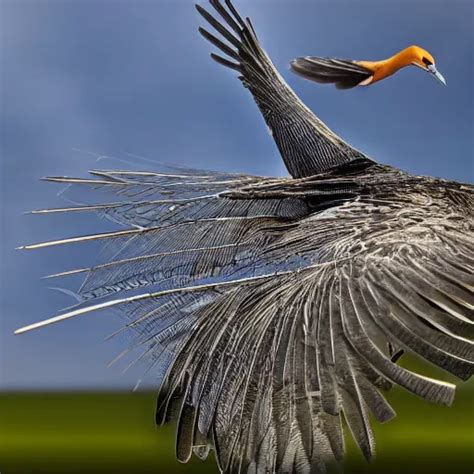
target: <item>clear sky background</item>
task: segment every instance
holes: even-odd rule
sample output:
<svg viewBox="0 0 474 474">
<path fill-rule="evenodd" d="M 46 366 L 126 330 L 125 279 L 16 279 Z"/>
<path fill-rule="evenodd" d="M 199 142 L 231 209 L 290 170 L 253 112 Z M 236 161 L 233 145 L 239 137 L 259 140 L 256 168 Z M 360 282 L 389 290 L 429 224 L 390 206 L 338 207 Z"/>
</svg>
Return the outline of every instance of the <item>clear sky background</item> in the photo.
<svg viewBox="0 0 474 474">
<path fill-rule="evenodd" d="M 14 251 L 15 246 L 36 241 L 106 230 L 110 226 L 92 216 L 24 216 L 24 210 L 61 206 L 55 185 L 37 180 L 46 175 L 82 175 L 97 165 L 91 155 L 75 149 L 120 156 L 130 153 L 157 160 L 195 167 L 269 175 L 287 174 L 253 100 L 232 73 L 209 60 L 210 46 L 196 33 L 200 21 L 191 0 L 120 1 L 0 0 L 1 60 L 0 68 L 1 90 L 1 291 L 0 389 L 28 388 L 133 387 L 143 369 L 138 367 L 122 375 L 120 368 L 107 368 L 107 364 L 123 347 L 123 341 L 103 342 L 104 338 L 122 323 L 110 312 L 97 313 L 22 336 L 13 336 L 13 329 L 46 317 L 72 303 L 71 298 L 48 289 L 52 281 L 40 280 L 43 275 L 83 265 L 94 260 L 83 247 L 27 252 Z M 263 45 L 288 82 L 319 117 L 352 144 L 378 160 L 411 172 L 464 181 L 473 181 L 474 117 L 474 3 L 470 0 L 359 0 L 255 1 L 234 0 L 242 14 L 251 16 Z M 307 82 L 289 72 L 287 63 L 296 56 L 315 55 L 359 59 L 382 59 L 413 43 L 430 50 L 449 86 L 445 87 L 414 67 L 370 88 L 344 91 Z"/>
</svg>

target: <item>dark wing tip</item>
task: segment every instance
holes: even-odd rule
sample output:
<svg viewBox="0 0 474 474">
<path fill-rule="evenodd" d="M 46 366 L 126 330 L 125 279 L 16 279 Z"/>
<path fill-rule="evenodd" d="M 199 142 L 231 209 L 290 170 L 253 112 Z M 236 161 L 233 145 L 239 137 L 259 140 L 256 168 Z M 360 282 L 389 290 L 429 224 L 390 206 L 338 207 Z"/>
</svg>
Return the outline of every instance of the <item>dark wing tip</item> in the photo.
<svg viewBox="0 0 474 474">
<path fill-rule="evenodd" d="M 299 57 L 290 62 L 290 66 L 293 72 L 308 80 L 319 83 L 334 83 L 338 89 L 347 89 L 355 87 L 372 75 L 371 71 L 349 60 L 343 60 L 337 59 L 305 56 L 307 57 Z"/>
<path fill-rule="evenodd" d="M 298 75 L 306 79 L 319 83 L 334 83 L 334 78 L 324 73 L 323 71 L 308 67 L 308 62 L 306 58 L 301 57 L 295 59 L 291 61 L 290 66 L 291 70 Z"/>
<path fill-rule="evenodd" d="M 224 53 L 226 57 L 222 57 L 213 53 L 210 55 L 214 60 L 220 64 L 237 71 L 241 73 L 241 64 L 240 50 L 242 46 L 242 30 L 246 26 L 241 24 L 240 16 L 236 18 L 233 7 L 229 0 L 225 2 L 230 11 L 230 14 L 225 8 L 219 0 L 210 0 L 210 4 L 217 14 L 221 21 L 219 21 L 204 8 L 200 4 L 195 4 L 195 8 L 202 17 L 214 31 L 218 33 L 227 43 L 226 43 L 202 27 L 198 28 L 199 33 L 214 46 Z M 229 61 L 227 57 L 233 59 L 238 62 Z"/>
</svg>

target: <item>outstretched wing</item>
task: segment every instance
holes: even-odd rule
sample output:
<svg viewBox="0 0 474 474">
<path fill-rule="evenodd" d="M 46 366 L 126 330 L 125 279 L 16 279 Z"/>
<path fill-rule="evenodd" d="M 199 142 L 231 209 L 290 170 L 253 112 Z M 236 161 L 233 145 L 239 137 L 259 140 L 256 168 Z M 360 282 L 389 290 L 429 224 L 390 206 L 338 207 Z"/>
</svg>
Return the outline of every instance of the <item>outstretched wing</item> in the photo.
<svg viewBox="0 0 474 474">
<path fill-rule="evenodd" d="M 57 181 L 94 188 L 128 197 L 126 202 L 42 211 L 46 212 L 93 212 L 131 227 L 117 232 L 65 239 L 27 246 L 32 248 L 102 240 L 107 250 L 104 263 L 66 273 L 82 273 L 86 276 L 78 294 L 81 304 L 72 311 L 20 330 L 20 332 L 105 308 L 117 308 L 127 316 L 126 330 L 133 334 L 132 347 L 143 351 L 141 357 L 150 361 L 163 381 L 157 403 L 157 423 L 178 418 L 176 455 L 184 463 L 193 453 L 204 459 L 212 448 L 222 472 L 324 472 L 327 464 L 343 458 L 344 448 L 341 421 L 343 416 L 366 458 L 373 457 L 374 443 L 369 421 L 369 412 L 382 423 L 396 415 L 381 393 L 395 383 L 428 400 L 450 405 L 455 386 L 413 373 L 396 365 L 392 348 L 410 351 L 466 380 L 473 372 L 474 247 L 471 241 L 473 192 L 468 186 L 410 177 L 391 168 L 350 164 L 340 170 L 305 179 L 278 179 L 198 173 L 176 174 L 103 171 L 94 179 L 53 178 Z M 168 196 L 173 188 L 190 197 Z M 159 197 L 157 201 L 143 200 L 142 193 Z"/>
<path fill-rule="evenodd" d="M 202 16 L 222 37 L 226 43 L 203 28 L 198 29 L 204 37 L 224 53 L 225 57 L 212 53 L 211 57 L 221 64 L 239 72 L 243 83 L 251 92 L 268 126 L 288 170 L 293 177 L 302 177 L 314 175 L 329 168 L 336 167 L 357 159 L 367 159 L 362 153 L 350 146 L 334 133 L 309 110 L 282 78 L 261 46 L 249 19 L 242 19 L 229 0 L 225 0 L 226 7 L 218 0 L 210 0 L 211 4 L 225 24 L 220 23 L 203 8 L 197 4 L 197 9 Z"/>
<path fill-rule="evenodd" d="M 291 62 L 291 67 L 294 72 L 306 79 L 321 83 L 334 83 L 337 88 L 342 89 L 349 89 L 370 81 L 373 75 L 372 71 L 350 60 L 346 60 L 306 56 L 297 58 Z"/>
<path fill-rule="evenodd" d="M 23 247 L 29 249 L 66 244 L 104 243 L 101 261 L 93 267 L 71 270 L 55 276 L 84 274 L 84 282 L 77 291 L 78 306 L 66 313 L 21 329 L 18 333 L 105 308 L 116 308 L 126 316 L 133 349 L 142 349 L 141 359 L 148 359 L 163 382 L 157 402 L 157 422 L 178 418 L 176 451 L 178 459 L 186 462 L 193 453 L 204 459 L 212 448 L 222 472 L 324 472 L 327 464 L 343 458 L 342 416 L 367 459 L 373 455 L 375 445 L 368 420 L 370 412 L 382 423 L 395 415 L 381 393 L 395 383 L 428 400 L 450 405 L 455 386 L 410 372 L 394 363 L 399 350 L 408 350 L 465 380 L 473 371 L 474 246 L 472 240 L 473 187 L 411 176 L 373 163 L 342 142 L 309 112 L 279 77 L 257 41 L 249 21 L 244 22 L 228 0 L 226 10 L 217 0 L 211 3 L 232 31 L 227 30 L 200 8 L 202 14 L 236 49 L 230 48 L 209 33 L 202 33 L 236 62 L 223 58 L 216 60 L 239 71 L 261 109 L 291 173 L 301 179 L 276 179 L 185 170 L 166 172 L 94 171 L 94 179 L 54 178 L 50 179 L 120 197 L 112 202 L 38 211 L 42 213 L 93 212 L 127 228 L 113 232 L 62 239 Z"/>
</svg>

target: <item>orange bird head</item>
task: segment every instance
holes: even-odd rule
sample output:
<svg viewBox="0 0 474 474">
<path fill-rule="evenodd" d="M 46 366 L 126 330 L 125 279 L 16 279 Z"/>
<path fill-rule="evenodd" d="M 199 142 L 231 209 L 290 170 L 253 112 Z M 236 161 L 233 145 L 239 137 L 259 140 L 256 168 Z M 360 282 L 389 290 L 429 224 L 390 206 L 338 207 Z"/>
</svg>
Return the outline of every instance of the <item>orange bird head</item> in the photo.
<svg viewBox="0 0 474 474">
<path fill-rule="evenodd" d="M 401 56 L 405 56 L 407 62 L 406 65 L 412 64 L 430 73 L 438 80 L 445 85 L 447 84 L 444 78 L 437 70 L 435 65 L 435 61 L 433 57 L 429 52 L 422 48 L 414 45 L 407 48 L 398 54 Z"/>
</svg>

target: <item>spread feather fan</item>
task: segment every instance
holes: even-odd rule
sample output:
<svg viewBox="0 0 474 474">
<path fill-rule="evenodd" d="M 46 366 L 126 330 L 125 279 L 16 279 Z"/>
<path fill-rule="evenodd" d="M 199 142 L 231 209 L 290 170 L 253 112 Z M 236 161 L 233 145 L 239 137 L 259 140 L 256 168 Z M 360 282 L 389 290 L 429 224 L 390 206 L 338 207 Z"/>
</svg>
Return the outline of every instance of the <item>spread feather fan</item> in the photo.
<svg viewBox="0 0 474 474">
<path fill-rule="evenodd" d="M 466 381 L 473 372 L 474 304 L 473 186 L 412 175 L 372 161 L 339 138 L 306 107 L 282 79 L 259 44 L 250 20 L 241 17 L 230 2 L 210 1 L 220 21 L 198 5 L 198 11 L 220 36 L 200 28 L 200 33 L 226 56 L 212 55 L 216 61 L 236 71 L 257 102 L 292 178 L 276 178 L 176 169 L 166 173 L 110 170 L 95 171 L 89 179 L 58 177 L 49 179 L 110 194 L 111 203 L 37 211 L 45 213 L 94 212 L 126 228 L 112 232 L 71 238 L 24 246 L 30 248 L 98 241 L 110 250 L 107 262 L 65 273 L 83 273 L 84 281 L 78 292 L 82 304 L 69 312 L 18 331 L 23 331 L 112 306 L 129 318 L 125 329 L 133 335 L 133 341 L 164 375 L 155 413 L 158 424 L 177 418 L 176 458 L 186 463 L 193 453 L 204 460 L 213 448 L 221 472 L 325 472 L 327 465 L 344 457 L 342 416 L 367 460 L 375 453 L 368 413 L 384 423 L 396 415 L 381 393 L 395 383 L 427 400 L 449 405 L 453 400 L 455 386 L 405 370 L 395 362 L 402 351 L 410 351 Z"/>
</svg>

